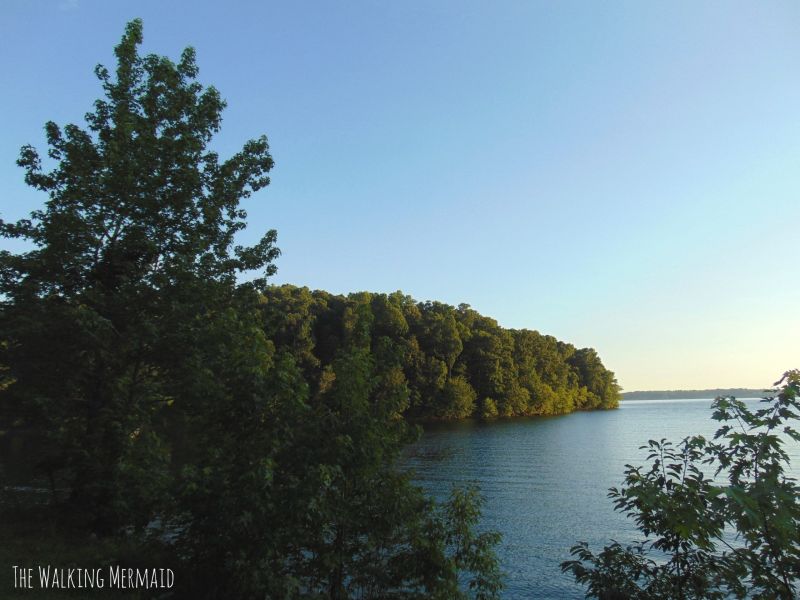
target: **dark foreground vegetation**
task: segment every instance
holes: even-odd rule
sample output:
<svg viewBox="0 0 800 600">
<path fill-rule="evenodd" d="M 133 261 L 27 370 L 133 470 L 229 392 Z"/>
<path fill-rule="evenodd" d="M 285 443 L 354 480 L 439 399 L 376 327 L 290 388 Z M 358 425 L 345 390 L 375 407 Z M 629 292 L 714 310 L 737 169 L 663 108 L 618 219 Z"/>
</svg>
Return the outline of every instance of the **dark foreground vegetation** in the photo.
<svg viewBox="0 0 800 600">
<path fill-rule="evenodd" d="M 0 253 L 0 424 L 3 598 L 29 591 L 13 589 L 12 566 L 168 568 L 175 572 L 174 586 L 127 590 L 128 597 L 234 598 L 496 598 L 502 585 L 494 549 L 498 535 L 476 530 L 482 500 L 474 488 L 454 489 L 448 503 L 435 504 L 396 466 L 401 449 L 418 434 L 404 414 L 459 416 L 473 413 L 469 367 L 488 379 L 473 384 L 500 408 L 522 397 L 505 415 L 529 409 L 530 394 L 513 392 L 506 365 L 472 366 L 472 360 L 501 361 L 514 346 L 494 346 L 512 339 L 510 333 L 475 334 L 471 357 L 463 356 L 461 336 L 478 317 L 469 310 L 456 314 L 443 306 L 429 311 L 401 299 L 361 296 L 345 300 L 316 294 L 314 320 L 291 307 L 293 294 L 302 302 L 305 292 L 265 286 L 278 253 L 273 230 L 249 248 L 233 244 L 247 217 L 239 202 L 268 184 L 273 163 L 265 136 L 250 141 L 225 161 L 207 147 L 219 127 L 224 103 L 215 89 L 198 84 L 194 52 L 188 48 L 176 63 L 157 55 L 139 56 L 142 23 L 133 21 L 116 48 L 117 72 L 96 68 L 104 93 L 86 116 L 86 126 L 46 124 L 47 157 L 26 145 L 19 158 L 27 183 L 48 195 L 46 205 L 23 221 L 0 223 L 0 235 L 26 241 L 29 251 Z M 81 598 L 119 594 L 106 589 L 51 591 Z M 413 328 L 432 338 L 414 350 Z M 421 394 L 433 389 L 436 405 L 426 406 Z M 572 386 L 583 403 L 596 400 Z M 462 408 L 445 410 L 451 397 Z M 574 384 L 572 366 L 563 379 Z"/>
<path fill-rule="evenodd" d="M 574 560 L 563 563 L 562 568 L 588 587 L 588 596 L 611 600 L 706 599 L 747 598 L 791 600 L 800 590 L 800 486 L 786 471 L 790 461 L 785 446 L 800 441 L 800 433 L 795 429 L 800 409 L 800 371 L 789 371 L 775 384 L 780 387 L 755 410 L 733 397 L 718 397 L 713 404 L 713 419 L 722 424 L 711 441 L 696 435 L 674 444 L 666 440 L 652 441 L 642 448 L 648 450 L 647 466 L 627 466 L 624 487 L 609 490 L 615 509 L 633 519 L 641 535 L 640 540 L 625 546 L 615 541 L 596 554 L 583 542 L 572 548 Z"/>
</svg>

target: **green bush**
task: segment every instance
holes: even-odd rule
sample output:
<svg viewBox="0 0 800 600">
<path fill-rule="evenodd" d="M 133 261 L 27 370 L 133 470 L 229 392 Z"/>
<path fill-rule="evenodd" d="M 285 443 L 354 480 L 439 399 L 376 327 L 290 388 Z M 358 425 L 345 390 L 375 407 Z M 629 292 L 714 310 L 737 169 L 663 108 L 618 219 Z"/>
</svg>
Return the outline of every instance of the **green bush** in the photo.
<svg viewBox="0 0 800 600">
<path fill-rule="evenodd" d="M 587 585 L 587 597 L 639 599 L 794 598 L 800 581 L 800 536 L 797 529 L 800 518 L 800 487 L 786 472 L 790 460 L 783 446 L 788 439 L 800 441 L 800 435 L 793 425 L 798 416 L 798 393 L 800 389 L 800 370 L 785 373 L 773 395 L 762 400 L 761 408 L 751 411 L 743 401 L 730 397 L 718 397 L 713 404 L 713 419 L 722 424 L 711 441 L 701 436 L 688 437 L 676 445 L 665 440 L 648 442 L 648 466 L 626 468 L 624 487 L 609 490 L 616 510 L 633 519 L 645 539 L 626 546 L 614 542 L 595 555 L 584 541 L 570 549 L 575 560 L 563 562 L 562 571 L 571 573 L 579 583 Z"/>
</svg>

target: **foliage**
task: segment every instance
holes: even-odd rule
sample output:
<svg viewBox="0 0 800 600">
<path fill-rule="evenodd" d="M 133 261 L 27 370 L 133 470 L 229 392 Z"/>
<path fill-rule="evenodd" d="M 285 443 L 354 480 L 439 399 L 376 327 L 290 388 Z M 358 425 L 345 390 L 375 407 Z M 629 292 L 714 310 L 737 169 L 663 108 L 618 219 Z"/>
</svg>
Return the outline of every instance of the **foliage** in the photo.
<svg viewBox="0 0 800 600">
<path fill-rule="evenodd" d="M 645 539 L 625 547 L 615 541 L 595 555 L 584 542 L 572 548 L 574 560 L 563 563 L 562 568 L 588 587 L 587 596 L 602 598 L 794 598 L 800 583 L 800 486 L 785 473 L 790 461 L 784 445 L 787 440 L 800 441 L 800 435 L 791 423 L 798 418 L 800 371 L 788 371 L 775 386 L 782 386 L 775 395 L 763 399 L 761 408 L 752 411 L 745 402 L 731 397 L 718 397 L 713 404 L 713 418 L 722 424 L 711 441 L 699 436 L 688 437 L 676 446 L 665 440 L 648 442 L 648 467 L 627 467 L 624 487 L 611 489 L 610 494 L 616 509 L 633 519 Z M 702 469 L 712 470 L 712 476 L 707 476 Z"/>
<path fill-rule="evenodd" d="M 465 488 L 454 488 L 449 501 L 445 507 L 445 515 L 444 528 L 446 532 L 445 540 L 454 550 L 453 559 L 458 568 L 473 575 L 469 582 L 469 589 L 474 591 L 476 600 L 486 600 L 497 597 L 503 586 L 497 559 L 492 549 L 500 540 L 500 534 L 493 532 L 475 533 L 475 528 L 480 516 L 480 510 L 483 502 L 475 486 Z"/>
<path fill-rule="evenodd" d="M 595 350 L 588 348 L 580 349 L 535 331 L 502 329 L 497 323 L 462 304 L 457 308 L 436 302 L 417 302 L 399 292 L 388 294 L 357 293 L 345 297 L 288 285 L 267 287 L 262 311 L 265 331 L 278 347 L 291 353 L 302 367 L 312 389 L 319 385 L 338 350 L 357 334 L 360 343 L 370 349 L 378 362 L 395 365 L 402 370 L 409 387 L 409 406 L 402 412 L 411 419 L 456 419 L 471 417 L 545 415 L 617 406 L 619 388 L 612 372 L 604 367 Z"/>
<path fill-rule="evenodd" d="M 373 598 L 496 598 L 501 587 L 492 533 L 475 534 L 481 500 L 473 490 L 456 491 L 450 503 L 437 507 L 396 465 L 401 450 L 417 433 L 401 416 L 409 409 L 410 389 L 404 367 L 407 354 L 404 298 L 372 302 L 368 294 L 349 304 L 330 299 L 336 318 L 322 313 L 312 324 L 305 315 L 319 310 L 314 297 L 295 293 L 278 311 L 264 284 L 278 255 L 272 230 L 250 249 L 233 245 L 247 218 L 239 203 L 267 184 L 272 162 L 265 136 L 246 142 L 241 151 L 223 162 L 208 146 L 219 127 L 224 103 L 215 89 L 199 85 L 193 50 L 185 49 L 178 64 L 158 55 L 139 56 L 142 22 L 132 21 L 115 51 L 118 63 L 114 78 L 103 66 L 95 70 L 105 93 L 86 117 L 88 127 L 46 125 L 49 155 L 56 167 L 47 172 L 37 151 L 26 145 L 19 158 L 29 184 L 49 195 L 45 208 L 16 223 L 0 222 L 0 235 L 25 239 L 33 248 L 20 254 L 0 253 L 0 441 L 21 439 L 38 452 L 36 467 L 50 476 L 50 511 L 83 535 L 154 537 L 163 541 L 161 550 L 180 564 L 176 597 Z M 436 362 L 445 380 L 461 347 L 455 317 L 446 315 L 432 328 Z M 257 277 L 242 283 L 242 274 L 253 271 Z"/>
<path fill-rule="evenodd" d="M 165 491 L 170 468 L 163 427 L 173 413 L 187 410 L 196 386 L 176 387 L 191 364 L 196 378 L 201 356 L 189 341 L 248 290 L 236 284 L 237 273 L 257 269 L 269 274 L 273 269 L 275 231 L 270 231 L 251 249 L 233 245 L 233 237 L 246 226 L 240 201 L 267 184 L 272 162 L 265 136 L 246 143 L 240 152 L 223 162 L 206 146 L 219 127 L 224 104 L 215 88 L 204 88 L 195 80 L 198 72 L 193 49 L 185 49 L 177 65 L 162 57 L 136 53 L 142 38 L 142 22 L 132 21 L 115 51 L 118 62 L 115 79 L 104 66 L 95 70 L 106 94 L 86 116 L 87 128 L 47 123 L 48 157 L 57 164 L 52 171 L 44 171 L 39 153 L 31 146 L 23 147 L 19 160 L 28 184 L 49 195 L 45 208 L 16 223 L 0 223 L 0 234 L 30 241 L 34 249 L 17 255 L 5 251 L 0 258 L 1 329 L 4 333 L 2 360 L 17 381 L 4 396 L 4 414 L 14 411 L 16 426 L 36 429 L 55 450 L 48 463 L 58 465 L 72 496 L 70 506 L 98 532 L 108 533 L 127 523 L 144 525 Z"/>
</svg>

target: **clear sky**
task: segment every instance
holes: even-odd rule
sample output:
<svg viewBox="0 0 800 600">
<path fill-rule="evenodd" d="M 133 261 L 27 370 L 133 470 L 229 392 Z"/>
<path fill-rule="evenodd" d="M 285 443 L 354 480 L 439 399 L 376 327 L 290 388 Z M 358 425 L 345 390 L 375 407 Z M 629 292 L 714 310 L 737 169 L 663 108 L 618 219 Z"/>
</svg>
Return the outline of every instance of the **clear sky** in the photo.
<svg viewBox="0 0 800 600">
<path fill-rule="evenodd" d="M 225 156 L 248 138 L 267 133 L 276 163 L 271 185 L 248 201 L 251 239 L 275 227 L 283 253 L 274 280 L 339 292 L 400 290 L 417 298 L 468 304 L 507 327 L 535 329 L 581 346 L 595 347 L 626 390 L 770 385 L 785 369 L 800 367 L 800 2 L 565 2 L 436 0 L 317 2 L 2 0 L 0 4 L 0 215 L 7 220 L 25 216 L 44 199 L 23 185 L 21 170 L 14 165 L 21 144 L 44 148 L 43 124 L 79 122 L 101 91 L 92 71 L 98 61 L 113 67 L 112 52 L 130 18 L 144 18 L 145 51 L 177 57 L 186 44 L 196 47 L 202 82 L 218 86 L 229 105 L 216 147 Z"/>
</svg>

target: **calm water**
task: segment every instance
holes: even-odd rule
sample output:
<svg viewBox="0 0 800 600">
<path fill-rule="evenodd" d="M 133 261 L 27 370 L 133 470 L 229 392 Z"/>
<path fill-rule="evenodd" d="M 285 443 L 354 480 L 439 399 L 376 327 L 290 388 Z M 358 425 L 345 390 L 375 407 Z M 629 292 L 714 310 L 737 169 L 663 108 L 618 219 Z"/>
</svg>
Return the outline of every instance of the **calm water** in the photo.
<svg viewBox="0 0 800 600">
<path fill-rule="evenodd" d="M 552 598 L 557 599 L 584 598 L 584 592 L 567 576 L 560 573 L 559 563 L 570 558 L 569 547 L 579 540 L 586 540 L 596 552 L 611 538 L 624 543 L 637 537 L 631 524 L 614 510 L 606 495 L 609 487 L 621 485 L 625 464 L 644 464 L 646 453 L 638 448 L 649 439 L 666 438 L 674 442 L 693 434 L 713 435 L 719 424 L 710 419 L 710 400 L 625 401 L 618 410 L 574 414 L 557 417 L 478 423 L 455 423 L 429 429 L 411 450 L 407 462 L 416 474 L 416 479 L 437 498 L 446 498 L 453 483 L 473 481 L 478 483 L 486 499 L 483 526 L 504 534 L 499 553 L 507 584 L 503 597 L 510 599 Z M 791 449 L 793 472 L 800 466 L 800 450 L 795 444 Z"/>
</svg>

